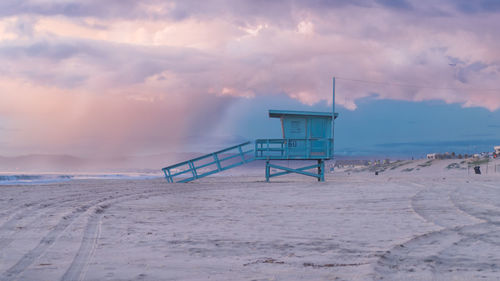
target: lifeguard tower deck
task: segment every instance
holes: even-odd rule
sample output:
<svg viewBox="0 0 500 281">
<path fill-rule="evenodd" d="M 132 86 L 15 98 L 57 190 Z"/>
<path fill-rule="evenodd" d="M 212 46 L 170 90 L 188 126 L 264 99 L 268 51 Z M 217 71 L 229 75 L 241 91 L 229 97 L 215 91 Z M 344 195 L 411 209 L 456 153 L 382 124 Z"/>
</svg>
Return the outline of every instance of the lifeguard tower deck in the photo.
<svg viewBox="0 0 500 281">
<path fill-rule="evenodd" d="M 163 168 L 162 170 L 168 182 L 188 182 L 242 165 L 255 160 L 266 160 L 265 173 L 267 182 L 273 177 L 294 173 L 315 177 L 319 181 L 324 181 L 325 161 L 333 158 L 334 152 L 334 122 L 338 115 L 335 111 L 335 79 L 333 79 L 333 99 L 332 112 L 321 112 L 278 110 L 269 110 L 269 118 L 280 118 L 283 138 L 279 139 L 258 139 L 254 142 L 247 142 L 199 157 Z M 281 160 L 301 160 L 318 161 L 314 164 L 298 168 L 286 167 L 272 163 Z M 272 169 L 281 171 L 271 174 Z M 312 168 L 318 172 L 311 172 Z"/>
</svg>

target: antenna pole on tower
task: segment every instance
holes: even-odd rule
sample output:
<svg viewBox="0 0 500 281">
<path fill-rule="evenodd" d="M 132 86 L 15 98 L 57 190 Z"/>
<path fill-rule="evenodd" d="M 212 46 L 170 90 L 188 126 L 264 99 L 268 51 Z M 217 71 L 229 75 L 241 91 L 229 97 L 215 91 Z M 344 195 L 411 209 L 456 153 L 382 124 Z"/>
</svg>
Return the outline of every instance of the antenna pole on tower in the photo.
<svg viewBox="0 0 500 281">
<path fill-rule="evenodd" d="M 332 101 L 332 122 L 331 135 L 332 139 L 331 150 L 331 156 L 333 159 L 334 143 L 334 135 L 335 111 L 335 77 L 333 77 L 333 84 Z"/>
</svg>

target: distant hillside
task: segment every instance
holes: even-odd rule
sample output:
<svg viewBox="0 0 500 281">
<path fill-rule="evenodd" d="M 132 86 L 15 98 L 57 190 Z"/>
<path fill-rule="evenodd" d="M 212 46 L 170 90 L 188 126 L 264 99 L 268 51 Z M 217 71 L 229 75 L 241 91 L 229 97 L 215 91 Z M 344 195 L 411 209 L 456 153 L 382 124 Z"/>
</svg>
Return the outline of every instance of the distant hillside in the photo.
<svg viewBox="0 0 500 281">
<path fill-rule="evenodd" d="M 150 170 L 159 171 L 162 167 L 195 157 L 200 156 L 200 154 L 194 153 L 165 153 L 165 154 L 142 156 L 103 158 L 86 158 L 67 155 L 50 155 L 36 154 L 11 157 L 0 156 L 0 172 L 14 172 L 18 171 L 23 172 L 35 171 L 40 172 L 97 171 L 145 171 Z"/>
<path fill-rule="evenodd" d="M 58 170 L 67 168 L 72 169 L 83 167 L 87 163 L 86 159 L 81 158 L 68 155 L 39 155 L 36 154 L 32 155 L 26 155 L 14 157 L 4 157 L 0 156 L 0 169 L 3 171 L 29 171 L 33 170 L 42 171 L 46 170 L 48 171 L 56 169 Z"/>
</svg>

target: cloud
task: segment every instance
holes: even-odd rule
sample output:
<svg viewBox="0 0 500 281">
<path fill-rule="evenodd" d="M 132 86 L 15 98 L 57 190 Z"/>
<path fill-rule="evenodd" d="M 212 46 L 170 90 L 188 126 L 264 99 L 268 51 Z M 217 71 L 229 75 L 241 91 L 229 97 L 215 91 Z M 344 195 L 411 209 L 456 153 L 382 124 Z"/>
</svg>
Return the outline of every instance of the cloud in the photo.
<svg viewBox="0 0 500 281">
<path fill-rule="evenodd" d="M 378 98 L 413 101 L 440 100 L 469 107 L 478 106 L 494 111 L 500 108 L 500 100 L 497 89 L 500 76 L 498 14 L 496 4 L 490 1 L 419 1 L 385 0 L 367 1 L 325 0 L 301 1 L 290 0 L 270 1 L 217 0 L 211 1 L 94 1 L 8 1 L 0 2 L 0 114 L 34 132 L 23 137 L 34 138 L 53 122 L 60 122 L 66 116 L 76 116 L 71 109 L 78 108 L 79 117 L 68 123 L 67 134 L 55 134 L 59 138 L 80 143 L 80 147 L 103 144 L 98 136 L 110 135 L 129 140 L 126 149 L 137 149 L 150 139 L 157 148 L 168 135 L 155 133 L 154 128 L 142 132 L 145 123 L 160 129 L 164 123 L 157 121 L 164 112 L 167 120 L 180 120 L 177 125 L 167 125 L 172 135 L 200 135 L 193 131 L 211 127 L 207 125 L 199 127 L 200 120 L 217 122 L 217 116 L 209 120 L 208 115 L 220 116 L 235 99 L 285 94 L 305 104 L 312 104 L 331 100 L 331 76 L 337 76 L 337 103 L 352 110 L 357 108 L 357 101 L 376 93 Z M 134 121 L 126 122 L 142 134 L 128 135 L 128 131 L 116 116 L 127 116 L 130 111 Z M 54 104 L 54 113 L 46 113 L 39 105 Z M 23 120 L 24 116 L 41 119 L 34 126 Z M 46 148 L 55 141 L 44 135 Z M 78 130 L 92 137 L 80 139 Z M 12 133 L 12 139 L 20 139 L 20 135 Z"/>
<path fill-rule="evenodd" d="M 61 15 L 71 17 L 87 17 L 85 16 L 112 18 L 126 17 L 131 18 L 144 17 L 151 13 L 156 14 L 155 10 L 149 5 L 160 5 L 160 1 L 151 1 L 115 0 L 108 0 L 105 2 L 93 0 L 85 1 L 54 1 L 44 0 L 40 1 L 32 0 L 7 0 L 0 3 L 0 15 L 5 16 L 12 16 L 22 14 L 27 14 L 47 16 L 56 16 Z"/>
<path fill-rule="evenodd" d="M 487 0 L 469 1 L 463 0 L 459 0 L 457 1 L 449 1 L 451 2 L 455 5 L 458 10 L 465 13 L 489 13 L 493 12 L 494 13 L 500 11 L 500 3 L 497 1 Z"/>
<path fill-rule="evenodd" d="M 405 0 L 376 0 L 376 2 L 384 6 L 397 9 L 406 10 L 412 10 L 413 8 L 412 4 Z"/>
</svg>

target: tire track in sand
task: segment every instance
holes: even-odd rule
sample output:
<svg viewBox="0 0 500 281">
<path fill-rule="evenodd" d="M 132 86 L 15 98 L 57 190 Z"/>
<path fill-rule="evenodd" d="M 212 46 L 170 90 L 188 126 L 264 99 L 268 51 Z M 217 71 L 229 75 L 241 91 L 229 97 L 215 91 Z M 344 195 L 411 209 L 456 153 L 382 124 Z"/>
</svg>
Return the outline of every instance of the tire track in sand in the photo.
<svg viewBox="0 0 500 281">
<path fill-rule="evenodd" d="M 16 208 L 16 211 L 12 213 L 11 219 L 9 219 L 0 226 L 0 233 L 3 233 L 3 237 L 0 238 L 0 249 L 3 249 L 13 242 L 21 230 L 31 225 L 52 210 L 56 210 L 65 204 L 72 203 L 84 203 L 81 201 L 94 201 L 96 194 L 89 196 L 85 196 L 87 193 L 79 193 L 75 194 L 67 194 L 57 197 L 48 198 L 41 202 L 36 203 L 28 203 L 23 206 Z M 103 192 L 97 193 L 98 196 L 102 196 L 105 198 L 115 193 L 107 191 Z M 28 218 L 30 220 L 22 227 L 18 228 L 16 227 L 24 218 Z M 67 199 L 68 195 L 71 199 Z M 66 199 L 60 200 L 64 198 Z"/>
<path fill-rule="evenodd" d="M 451 184 L 443 186 L 424 189 L 413 196 L 411 200 L 412 207 L 416 213 L 427 221 L 443 228 L 442 229 L 415 236 L 411 239 L 401 244 L 396 245 L 379 258 L 375 266 L 375 273 L 379 275 L 377 279 L 402 280 L 434 280 L 438 274 L 443 277 L 450 272 L 457 270 L 457 266 L 472 272 L 478 269 L 491 268 L 496 269 L 493 265 L 486 262 L 475 264 L 470 261 L 465 264 L 460 264 L 460 259 L 454 259 L 448 255 L 456 251 L 452 250 L 469 246 L 475 241 L 483 241 L 494 247 L 499 245 L 482 237 L 494 232 L 491 222 L 487 218 L 469 210 L 462 205 L 465 203 L 459 203 L 459 188 L 454 188 Z"/>
<path fill-rule="evenodd" d="M 69 214 L 63 217 L 51 230 L 51 231 L 42 238 L 37 246 L 20 258 L 17 263 L 5 271 L 0 276 L 0 280 L 5 281 L 13 281 L 41 256 L 45 251 L 55 243 L 60 235 L 79 217 L 93 207 L 111 200 L 116 200 L 124 197 L 128 197 L 144 195 L 146 193 L 151 193 L 155 191 L 145 191 L 141 190 L 140 192 L 118 196 L 111 198 L 107 198 L 98 200 L 94 203 L 86 204 L 75 209 Z"/>
<path fill-rule="evenodd" d="M 100 235 L 101 220 L 104 214 L 105 210 L 114 204 L 121 203 L 128 201 L 142 199 L 162 194 L 166 191 L 158 192 L 153 191 L 149 193 L 143 193 L 138 196 L 132 196 L 132 198 L 125 198 L 117 200 L 113 202 L 106 203 L 105 205 L 98 205 L 91 214 L 86 225 L 80 246 L 70 266 L 66 271 L 60 280 L 63 281 L 79 281 L 84 280 L 90 261 L 95 252 Z"/>
</svg>

